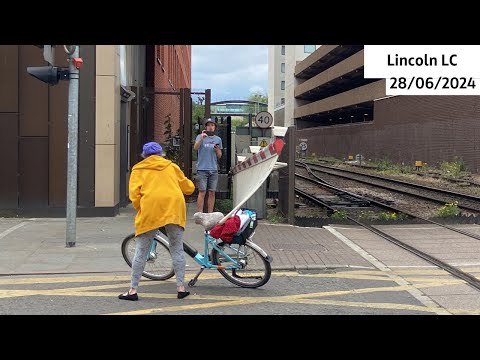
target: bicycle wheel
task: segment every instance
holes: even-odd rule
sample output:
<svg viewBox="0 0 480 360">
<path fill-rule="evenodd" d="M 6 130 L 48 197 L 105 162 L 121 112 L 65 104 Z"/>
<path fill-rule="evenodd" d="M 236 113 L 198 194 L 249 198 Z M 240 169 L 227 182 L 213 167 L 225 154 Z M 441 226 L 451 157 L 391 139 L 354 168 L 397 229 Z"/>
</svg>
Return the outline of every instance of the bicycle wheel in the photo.
<svg viewBox="0 0 480 360">
<path fill-rule="evenodd" d="M 252 246 L 247 242 L 245 245 L 220 243 L 223 252 L 236 262 L 231 262 L 223 253 L 218 251 L 214 248 L 211 253 L 212 261 L 215 265 L 223 265 L 227 269 L 217 269 L 223 277 L 235 285 L 246 288 L 256 288 L 264 285 L 269 281 L 271 274 L 271 264 L 262 255 L 259 251 Z M 241 267 L 234 269 L 228 269 L 229 266 L 232 267 L 239 263 Z"/>
<path fill-rule="evenodd" d="M 168 242 L 161 233 L 157 233 L 155 237 L 156 244 L 156 248 L 154 252 L 149 254 L 142 276 L 152 280 L 166 280 L 172 278 L 174 275 L 173 262 L 169 251 Z M 136 239 L 134 234 L 130 234 L 123 240 L 121 248 L 122 250 L 122 254 L 127 264 L 131 267 L 135 252 Z"/>
</svg>

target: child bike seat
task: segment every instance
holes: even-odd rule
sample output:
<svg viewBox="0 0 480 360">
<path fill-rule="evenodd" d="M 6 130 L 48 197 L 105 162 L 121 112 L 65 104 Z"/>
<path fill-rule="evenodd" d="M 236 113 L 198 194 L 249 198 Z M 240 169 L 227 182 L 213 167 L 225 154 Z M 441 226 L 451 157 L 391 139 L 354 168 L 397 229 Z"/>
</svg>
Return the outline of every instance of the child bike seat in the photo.
<svg viewBox="0 0 480 360">
<path fill-rule="evenodd" d="M 193 216 L 196 224 L 202 225 L 205 229 L 205 230 L 209 230 L 213 228 L 224 216 L 224 214 L 220 212 L 205 213 L 201 212 L 196 212 Z"/>
</svg>

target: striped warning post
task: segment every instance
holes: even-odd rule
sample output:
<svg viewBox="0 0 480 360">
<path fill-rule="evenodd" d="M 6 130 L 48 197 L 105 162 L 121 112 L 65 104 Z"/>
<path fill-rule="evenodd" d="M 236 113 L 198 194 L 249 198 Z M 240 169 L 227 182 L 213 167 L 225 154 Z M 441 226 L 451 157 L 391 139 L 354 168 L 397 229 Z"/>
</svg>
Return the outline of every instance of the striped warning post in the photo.
<svg viewBox="0 0 480 360">
<path fill-rule="evenodd" d="M 275 141 L 270 144 L 257 153 L 253 155 L 244 161 L 238 164 L 232 168 L 231 173 L 234 175 L 249 168 L 261 163 L 275 156 L 279 156 L 281 152 L 284 145 L 284 142 L 282 138 L 276 138 Z"/>
</svg>

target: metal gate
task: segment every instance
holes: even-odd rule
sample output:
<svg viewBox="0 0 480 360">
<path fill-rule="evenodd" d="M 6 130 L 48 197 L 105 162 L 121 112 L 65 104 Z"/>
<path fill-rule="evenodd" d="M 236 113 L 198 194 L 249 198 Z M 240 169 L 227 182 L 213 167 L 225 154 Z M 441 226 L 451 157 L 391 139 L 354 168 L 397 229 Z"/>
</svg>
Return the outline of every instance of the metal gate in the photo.
<svg viewBox="0 0 480 360">
<path fill-rule="evenodd" d="M 191 166 L 192 162 L 191 154 L 192 148 L 192 127 L 191 98 L 190 89 L 184 88 L 176 90 L 156 88 L 144 88 L 142 106 L 140 120 L 138 124 L 138 133 L 137 138 L 141 140 L 139 146 L 137 146 L 137 159 L 140 155 L 141 151 L 141 146 L 146 142 L 151 141 L 155 141 L 161 144 L 168 159 L 178 164 L 187 177 L 191 178 L 192 174 Z"/>
<path fill-rule="evenodd" d="M 231 129 L 231 116 L 213 116 L 217 124 L 216 135 L 222 139 L 223 150 L 222 151 L 222 157 L 218 160 L 219 168 L 219 178 L 216 196 L 217 199 L 229 199 L 231 196 L 231 179 L 228 173 L 230 170 L 232 165 L 231 160 L 232 142 Z M 194 139 L 204 128 L 204 119 L 195 119 L 195 121 L 198 125 L 197 130 L 194 135 Z"/>
</svg>

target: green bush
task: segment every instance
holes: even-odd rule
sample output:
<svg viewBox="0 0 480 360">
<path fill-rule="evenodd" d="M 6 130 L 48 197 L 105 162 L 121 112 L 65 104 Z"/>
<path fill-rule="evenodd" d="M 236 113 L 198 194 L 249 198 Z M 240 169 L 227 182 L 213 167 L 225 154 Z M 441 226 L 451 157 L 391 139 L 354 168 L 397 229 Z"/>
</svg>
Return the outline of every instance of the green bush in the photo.
<svg viewBox="0 0 480 360">
<path fill-rule="evenodd" d="M 448 203 L 441 207 L 437 212 L 437 216 L 440 217 L 454 217 L 459 215 L 460 211 L 458 207 L 458 202 L 454 201 L 456 202 L 450 203 Z"/>
<path fill-rule="evenodd" d="M 233 208 L 233 200 L 231 199 L 215 199 L 214 211 L 222 212 L 224 214 L 228 214 Z"/>
<path fill-rule="evenodd" d="M 466 165 L 463 160 L 457 157 L 455 157 L 454 161 L 451 162 L 445 161 L 440 164 L 440 169 L 447 174 L 456 177 L 460 176 L 461 174 L 466 172 L 467 170 Z"/>
<path fill-rule="evenodd" d="M 331 216 L 332 219 L 337 220 L 343 220 L 347 219 L 348 214 L 347 213 L 345 210 L 334 210 L 333 214 Z"/>
<path fill-rule="evenodd" d="M 273 224 L 282 223 L 286 223 L 287 221 L 287 219 L 286 218 L 282 216 L 277 213 L 278 214 L 272 214 L 268 215 L 267 220 L 269 222 Z"/>
<path fill-rule="evenodd" d="M 398 215 L 394 212 L 389 212 L 385 211 L 387 212 L 382 212 L 378 214 L 378 219 L 384 221 L 394 221 L 398 219 L 397 216 Z"/>
<path fill-rule="evenodd" d="M 370 221 L 375 218 L 375 212 L 370 210 L 364 211 L 366 210 L 362 210 L 358 216 L 358 219 L 361 220 Z"/>
<path fill-rule="evenodd" d="M 376 165 L 378 170 L 381 171 L 385 171 L 390 170 L 392 169 L 394 165 L 389 159 L 385 158 L 377 161 L 375 161 L 375 165 Z"/>
</svg>

